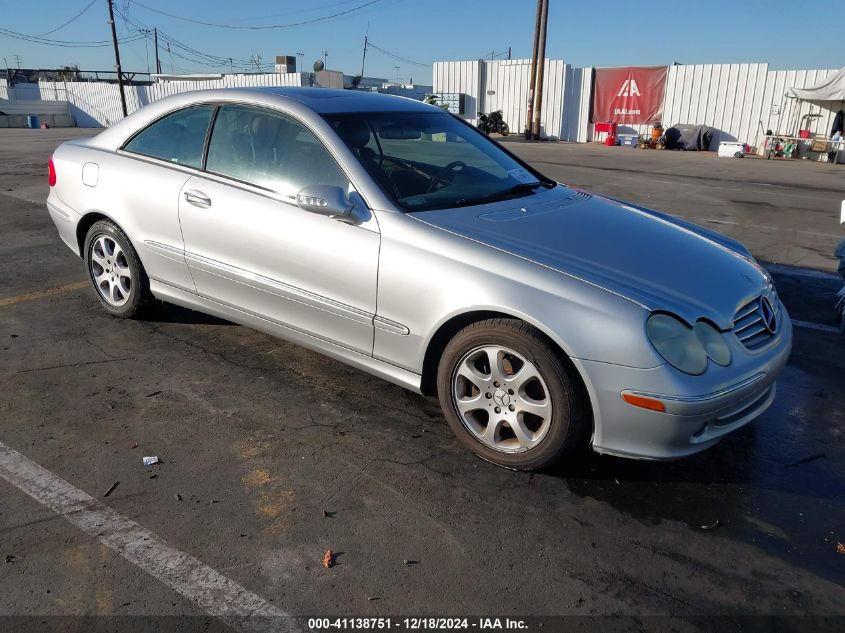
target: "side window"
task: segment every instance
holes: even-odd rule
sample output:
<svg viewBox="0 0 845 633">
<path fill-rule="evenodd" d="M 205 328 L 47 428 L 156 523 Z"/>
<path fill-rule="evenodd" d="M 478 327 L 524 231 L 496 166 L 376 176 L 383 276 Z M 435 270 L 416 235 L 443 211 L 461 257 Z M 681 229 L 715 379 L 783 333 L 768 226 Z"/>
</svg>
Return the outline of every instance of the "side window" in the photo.
<svg viewBox="0 0 845 633">
<path fill-rule="evenodd" d="M 340 168 L 318 138 L 303 125 L 281 114 L 246 106 L 224 105 L 220 109 L 214 123 L 206 163 L 206 171 L 226 176 L 292 197 L 302 188 L 308 185 L 333 185 L 348 190 L 349 182 Z"/>
<path fill-rule="evenodd" d="M 178 164 L 197 168 L 201 168 L 203 147 L 208 127 L 214 106 L 203 106 L 190 107 L 173 113 L 153 123 L 134 137 L 124 146 L 124 150 Z"/>
</svg>

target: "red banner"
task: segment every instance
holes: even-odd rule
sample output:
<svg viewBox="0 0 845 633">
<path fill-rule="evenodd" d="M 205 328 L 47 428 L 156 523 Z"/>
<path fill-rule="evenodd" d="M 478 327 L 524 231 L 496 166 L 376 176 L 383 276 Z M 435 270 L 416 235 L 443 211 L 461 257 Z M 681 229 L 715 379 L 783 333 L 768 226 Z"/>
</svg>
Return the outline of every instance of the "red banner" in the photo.
<svg viewBox="0 0 845 633">
<path fill-rule="evenodd" d="M 598 68 L 595 72 L 594 94 L 592 118 L 593 122 L 609 121 L 622 124 L 631 124 L 654 123 L 661 120 L 668 68 L 664 66 L 649 67 Z"/>
</svg>

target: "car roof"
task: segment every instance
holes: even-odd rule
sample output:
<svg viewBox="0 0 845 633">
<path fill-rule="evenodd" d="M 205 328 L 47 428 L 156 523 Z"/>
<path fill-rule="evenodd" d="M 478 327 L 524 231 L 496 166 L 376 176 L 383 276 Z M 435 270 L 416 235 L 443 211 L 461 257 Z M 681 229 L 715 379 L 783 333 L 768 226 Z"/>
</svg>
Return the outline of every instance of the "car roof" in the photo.
<svg viewBox="0 0 845 633">
<path fill-rule="evenodd" d="M 319 118 L 322 114 L 368 112 L 444 112 L 440 108 L 409 98 L 362 91 L 330 89 L 315 87 L 235 87 L 182 92 L 157 100 L 143 107 L 106 129 L 98 135 L 75 143 L 110 150 L 118 148 L 135 133 L 159 117 L 177 109 L 204 103 L 253 103 L 257 105 L 280 106 L 306 117 L 310 116 Z"/>
<path fill-rule="evenodd" d="M 297 101 L 316 112 L 323 114 L 328 113 L 379 111 L 430 111 L 434 106 L 409 98 L 366 91 L 304 87 L 257 87 L 251 88 L 220 89 L 211 92 L 227 93 L 231 90 L 238 90 L 243 93 L 253 92 L 257 95 L 273 94 Z"/>
</svg>

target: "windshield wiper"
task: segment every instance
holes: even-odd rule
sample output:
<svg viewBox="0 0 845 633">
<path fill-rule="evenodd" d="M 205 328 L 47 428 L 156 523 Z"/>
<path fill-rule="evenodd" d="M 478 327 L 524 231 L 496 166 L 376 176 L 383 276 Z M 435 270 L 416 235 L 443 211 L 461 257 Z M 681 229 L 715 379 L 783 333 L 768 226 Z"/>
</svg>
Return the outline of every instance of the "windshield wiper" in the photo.
<svg viewBox="0 0 845 633">
<path fill-rule="evenodd" d="M 550 188 L 555 187 L 554 183 L 549 183 L 537 181 L 530 183 L 520 183 L 505 190 L 484 196 L 472 198 L 463 198 L 458 200 L 455 204 L 456 207 L 467 206 L 502 200 L 524 193 L 530 192 L 539 187 Z"/>
</svg>

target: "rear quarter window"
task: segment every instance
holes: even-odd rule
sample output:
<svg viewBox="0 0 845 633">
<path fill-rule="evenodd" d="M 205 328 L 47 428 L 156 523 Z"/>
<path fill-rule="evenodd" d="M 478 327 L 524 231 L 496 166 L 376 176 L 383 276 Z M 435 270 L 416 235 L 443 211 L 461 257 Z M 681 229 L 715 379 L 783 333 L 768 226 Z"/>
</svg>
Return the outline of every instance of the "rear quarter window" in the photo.
<svg viewBox="0 0 845 633">
<path fill-rule="evenodd" d="M 124 147 L 125 151 L 167 161 L 173 163 L 197 168 L 201 168 L 204 143 L 208 127 L 214 108 L 208 105 L 190 107 L 170 114 L 156 121 L 134 136 Z"/>
</svg>

